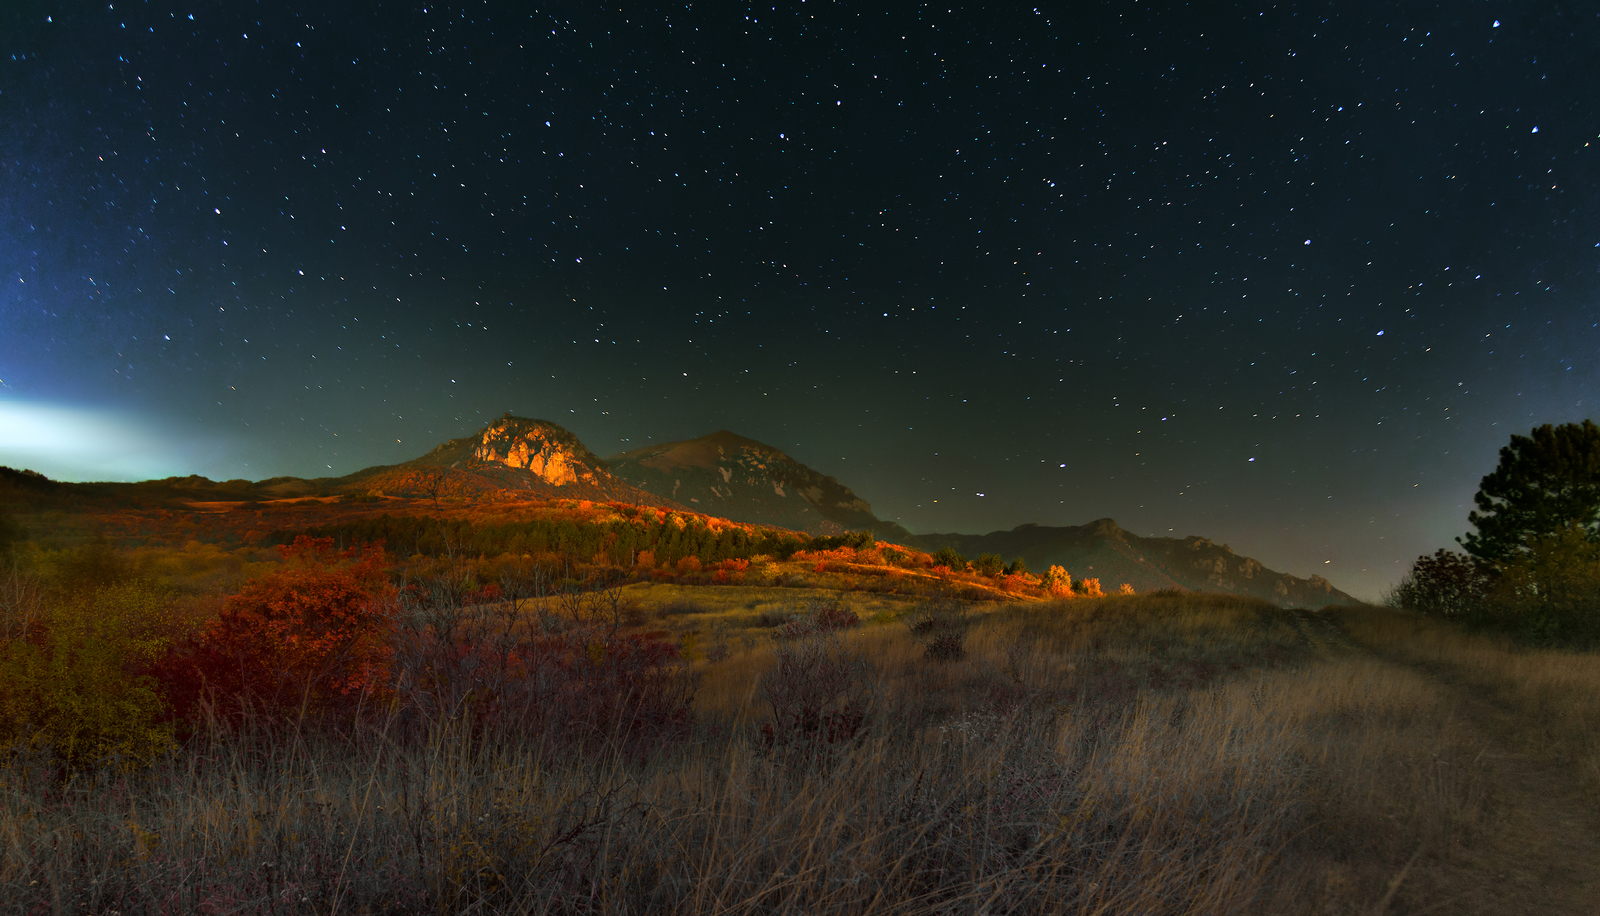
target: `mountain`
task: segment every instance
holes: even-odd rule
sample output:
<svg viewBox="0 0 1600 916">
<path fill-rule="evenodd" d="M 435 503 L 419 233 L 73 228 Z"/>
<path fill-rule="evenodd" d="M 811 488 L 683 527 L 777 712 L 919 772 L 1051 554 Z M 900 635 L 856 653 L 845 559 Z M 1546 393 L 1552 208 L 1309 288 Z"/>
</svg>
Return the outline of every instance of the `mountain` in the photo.
<svg viewBox="0 0 1600 916">
<path fill-rule="evenodd" d="M 911 533 L 893 523 L 877 519 L 868 503 L 832 477 L 821 474 L 772 447 L 724 430 L 700 438 L 649 446 L 607 458 L 612 473 L 639 489 L 685 504 L 694 510 L 743 522 L 776 525 L 819 535 L 835 535 L 870 527 L 880 539 L 900 541 Z"/>
<path fill-rule="evenodd" d="M 928 552 L 948 547 L 972 559 L 984 553 L 1000 554 L 1007 562 L 1020 557 L 1035 573 L 1060 564 L 1076 578 L 1099 578 L 1108 590 L 1126 582 L 1141 592 L 1162 589 L 1227 592 L 1259 597 L 1281 605 L 1314 606 L 1355 601 L 1319 576 L 1304 579 L 1272 570 L 1205 538 L 1140 538 L 1120 528 L 1111 518 L 1075 527 L 1050 527 L 1031 524 L 987 534 L 914 534 L 895 523 L 876 518 L 869 504 L 836 479 L 819 473 L 770 446 L 723 430 L 700 438 L 656 445 L 608 457 L 611 472 L 635 487 L 687 505 L 698 511 L 748 523 L 780 525 L 819 536 L 870 528 L 878 538 Z"/>
<path fill-rule="evenodd" d="M 1099 578 L 1107 591 L 1126 581 L 1140 592 L 1164 589 L 1223 592 L 1258 597 L 1282 606 L 1316 606 L 1357 602 L 1319 576 L 1302 578 L 1268 569 L 1257 560 L 1236 554 L 1230 547 L 1196 535 L 1185 538 L 1143 538 L 1127 532 L 1107 517 L 1082 526 L 1053 527 L 1030 524 L 986 534 L 930 534 L 913 536 L 907 544 L 928 552 L 948 547 L 971 558 L 986 553 L 999 554 L 1008 561 L 1019 556 L 1034 572 L 1042 572 L 1050 565 L 1062 565 L 1076 578 Z"/>
<path fill-rule="evenodd" d="M 527 497 L 555 497 L 624 502 L 679 508 L 679 503 L 640 489 L 619 478 L 570 431 L 549 421 L 516 417 L 508 413 L 473 435 L 445 442 L 419 458 L 394 465 L 368 468 L 339 479 L 337 489 L 397 496 L 451 496 L 482 497 L 508 491 Z"/>
<path fill-rule="evenodd" d="M 1031 524 L 985 534 L 936 533 L 918 535 L 875 516 L 870 505 L 834 478 L 807 467 L 777 449 L 725 430 L 695 439 L 649 446 L 601 460 L 567 429 L 547 421 L 516 417 L 508 413 L 473 435 L 445 442 L 419 458 L 393 465 L 368 468 L 340 478 L 211 481 L 195 476 L 131 484 L 58 484 L 32 472 L 0 468 L 0 494 L 10 506 L 35 509 L 110 500 L 224 506 L 284 499 L 386 496 L 419 499 L 450 497 L 491 500 L 501 497 L 582 499 L 684 509 L 743 523 L 773 525 L 825 536 L 870 528 L 878 538 L 930 553 L 948 547 L 970 558 L 995 553 L 1007 561 L 1020 558 L 1036 573 L 1060 564 L 1075 578 L 1098 578 L 1108 591 L 1125 582 L 1141 592 L 1172 588 L 1251 595 L 1285 606 L 1315 606 L 1356 601 L 1319 576 L 1301 578 L 1267 569 L 1261 563 L 1202 537 L 1142 539 L 1105 518 L 1082 526 L 1051 527 Z"/>
</svg>

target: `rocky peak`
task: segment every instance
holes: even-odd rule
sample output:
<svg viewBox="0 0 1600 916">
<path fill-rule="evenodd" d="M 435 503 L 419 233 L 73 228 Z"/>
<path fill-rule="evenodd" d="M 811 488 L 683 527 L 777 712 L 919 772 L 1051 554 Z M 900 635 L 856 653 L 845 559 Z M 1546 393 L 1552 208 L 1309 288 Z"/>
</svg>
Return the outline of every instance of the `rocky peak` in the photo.
<svg viewBox="0 0 1600 916">
<path fill-rule="evenodd" d="M 1112 518 L 1102 518 L 1092 522 L 1085 526 L 1093 537 L 1108 540 L 1125 540 L 1126 533 Z"/>
<path fill-rule="evenodd" d="M 529 471 L 555 487 L 579 481 L 594 482 L 597 470 L 604 470 L 606 464 L 586 448 L 575 435 L 563 428 L 547 421 L 515 417 L 508 414 L 489 424 L 479 435 L 471 453 L 471 460 Z"/>
</svg>

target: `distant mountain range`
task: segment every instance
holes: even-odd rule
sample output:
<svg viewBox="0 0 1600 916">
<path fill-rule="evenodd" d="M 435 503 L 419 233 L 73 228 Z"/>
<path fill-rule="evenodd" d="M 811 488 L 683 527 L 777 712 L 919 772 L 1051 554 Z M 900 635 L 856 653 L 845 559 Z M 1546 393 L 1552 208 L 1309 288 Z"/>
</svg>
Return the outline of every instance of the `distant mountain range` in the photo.
<svg viewBox="0 0 1600 916">
<path fill-rule="evenodd" d="M 1303 578 L 1270 570 L 1254 559 L 1236 554 L 1230 547 L 1196 535 L 1185 538 L 1139 537 L 1119 527 L 1113 519 L 1105 518 L 1080 526 L 1051 527 L 1032 524 L 986 534 L 915 534 L 908 545 L 928 552 L 948 547 L 970 557 L 986 553 L 998 554 L 1007 560 L 1019 557 L 1035 572 L 1052 565 L 1061 565 L 1077 578 L 1094 577 L 1108 587 L 1125 582 L 1141 592 L 1165 589 L 1235 593 L 1260 598 L 1284 606 L 1319 607 L 1329 604 L 1357 603 L 1353 597 L 1337 589 L 1320 575 Z"/>
<path fill-rule="evenodd" d="M 1108 589 L 1127 582 L 1140 592 L 1163 589 L 1227 592 L 1258 597 L 1285 606 L 1318 606 L 1356 601 L 1317 575 L 1306 579 L 1278 572 L 1202 537 L 1144 538 L 1128 533 L 1107 517 L 1082 526 L 1050 527 L 1031 524 L 985 534 L 916 534 L 874 515 L 871 506 L 839 481 L 797 462 L 780 450 L 725 430 L 695 439 L 654 445 L 600 459 L 567 429 L 547 421 L 515 417 L 507 413 L 476 434 L 443 443 L 421 457 L 395 465 L 370 467 L 340 478 L 213 482 L 196 476 L 132 485 L 75 485 L 84 491 L 131 486 L 151 494 L 163 488 L 208 498 L 263 499 L 339 494 L 417 498 L 568 498 L 636 503 L 693 511 L 746 523 L 774 525 L 823 536 L 870 528 L 877 538 L 929 552 L 948 547 L 972 559 L 992 552 L 1007 561 L 1020 558 L 1035 572 L 1060 564 L 1076 578 L 1098 578 Z M 0 489 L 38 493 L 47 480 L 0 474 Z"/>
</svg>

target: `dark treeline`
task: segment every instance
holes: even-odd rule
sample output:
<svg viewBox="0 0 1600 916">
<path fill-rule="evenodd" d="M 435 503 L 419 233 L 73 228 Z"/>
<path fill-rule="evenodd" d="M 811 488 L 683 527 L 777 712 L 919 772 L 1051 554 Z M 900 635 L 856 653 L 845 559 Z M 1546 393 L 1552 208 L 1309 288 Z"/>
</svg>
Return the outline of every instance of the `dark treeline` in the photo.
<svg viewBox="0 0 1600 916">
<path fill-rule="evenodd" d="M 291 531 L 273 531 L 270 542 L 290 544 L 298 534 L 333 538 L 340 547 L 381 542 L 394 554 L 431 556 L 456 555 L 491 557 L 507 554 L 561 554 L 579 562 L 631 567 L 642 550 L 652 552 L 655 563 L 674 564 L 684 557 L 695 556 L 704 564 L 763 555 L 783 560 L 804 549 L 872 546 L 872 533 L 864 531 L 836 537 L 813 537 L 773 528 L 728 528 L 714 531 L 697 516 L 645 514 L 641 517 L 585 521 L 566 517 L 493 524 L 476 523 L 470 520 L 386 515 Z"/>
</svg>

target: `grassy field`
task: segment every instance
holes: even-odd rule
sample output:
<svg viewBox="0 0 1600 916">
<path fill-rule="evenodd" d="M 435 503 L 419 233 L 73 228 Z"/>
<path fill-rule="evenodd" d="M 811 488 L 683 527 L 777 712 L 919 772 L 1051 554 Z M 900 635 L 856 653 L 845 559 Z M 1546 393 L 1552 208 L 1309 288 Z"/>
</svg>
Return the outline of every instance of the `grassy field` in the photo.
<svg viewBox="0 0 1600 916">
<path fill-rule="evenodd" d="M 43 762 L 15 755 L 0 775 L 0 913 L 220 913 L 1153 914 L 1594 913 L 1599 857 L 1600 659 L 1524 650 L 1379 608 L 1292 612 L 1252 600 L 1206 595 L 1155 595 L 965 607 L 894 595 L 809 589 L 638 584 L 622 590 L 629 627 L 675 633 L 698 680 L 692 737 L 645 759 L 578 756 L 531 735 L 464 736 L 446 724 L 413 741 L 384 716 L 342 738 L 310 733 L 265 743 L 206 736 L 144 771 L 53 781 Z M 820 689 L 840 733 L 785 731 L 771 698 Z M 863 626 L 775 640 L 791 622 L 842 604 Z M 960 651 L 929 658 L 932 633 L 959 633 Z"/>
</svg>

